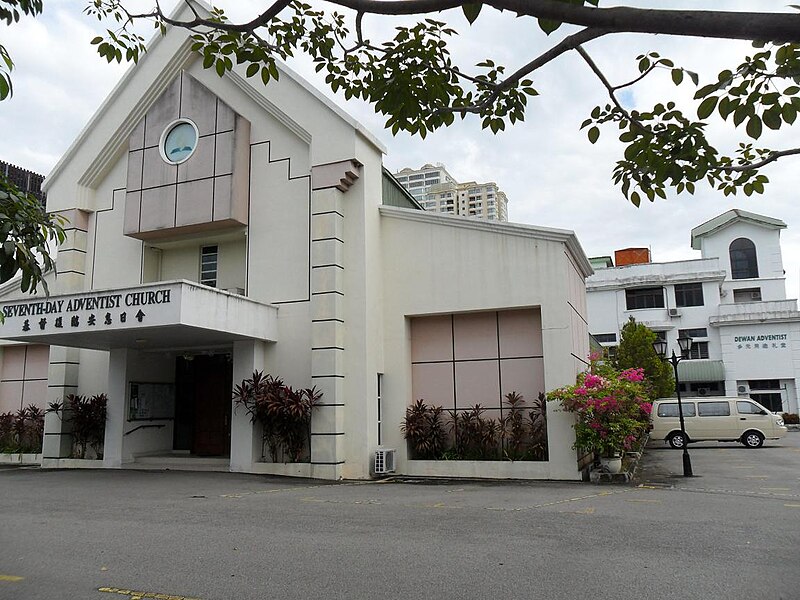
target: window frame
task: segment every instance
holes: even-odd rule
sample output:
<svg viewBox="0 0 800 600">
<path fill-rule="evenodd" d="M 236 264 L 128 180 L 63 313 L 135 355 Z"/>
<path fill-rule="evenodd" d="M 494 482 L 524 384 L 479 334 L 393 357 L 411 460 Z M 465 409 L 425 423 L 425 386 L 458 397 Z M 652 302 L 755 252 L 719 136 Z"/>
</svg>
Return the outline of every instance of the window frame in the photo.
<svg viewBox="0 0 800 600">
<path fill-rule="evenodd" d="M 652 286 L 648 287 L 638 287 L 625 289 L 626 306 L 626 310 L 630 311 L 635 310 L 658 309 L 662 309 L 666 307 L 664 290 L 664 286 Z M 652 306 L 632 306 L 632 300 L 645 299 L 644 305 L 649 303 L 645 300 L 649 297 L 655 300 L 657 297 L 654 290 L 659 290 L 660 294 L 660 304 L 656 300 Z"/>
<path fill-rule="evenodd" d="M 200 246 L 199 282 L 203 285 L 216 288 L 219 282 L 219 245 L 213 245 Z M 205 275 L 212 272 L 204 269 L 207 265 L 211 264 L 211 261 L 206 262 L 204 257 L 213 255 L 213 278 Z"/>
<path fill-rule="evenodd" d="M 699 306 L 704 306 L 703 284 L 699 282 L 692 282 L 694 283 L 675 284 L 674 289 L 676 307 L 681 308 Z M 697 301 L 699 296 L 699 302 Z"/>
<path fill-rule="evenodd" d="M 758 260 L 756 247 L 753 241 L 748 238 L 740 237 L 732 241 L 729 246 L 729 257 L 731 273 L 731 279 L 735 280 L 742 279 L 751 279 L 759 277 Z"/>
</svg>

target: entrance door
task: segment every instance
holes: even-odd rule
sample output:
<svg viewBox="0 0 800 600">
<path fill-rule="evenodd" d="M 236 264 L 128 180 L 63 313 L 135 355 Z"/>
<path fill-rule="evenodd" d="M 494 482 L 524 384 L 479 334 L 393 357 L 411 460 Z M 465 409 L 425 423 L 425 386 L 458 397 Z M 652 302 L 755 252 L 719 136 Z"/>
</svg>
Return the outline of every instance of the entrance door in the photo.
<svg viewBox="0 0 800 600">
<path fill-rule="evenodd" d="M 174 449 L 179 450 L 188 450 L 195 454 L 206 456 L 228 455 L 230 447 L 230 430 L 232 375 L 232 365 L 228 355 L 198 355 L 189 358 L 178 357 L 176 368 L 176 382 L 177 386 Z"/>
<path fill-rule="evenodd" d="M 196 356 L 194 360 L 195 406 L 194 433 L 192 453 L 207 456 L 228 454 L 230 447 L 230 424 L 231 410 L 232 364 L 227 355 L 214 355 L 210 356 Z"/>
</svg>

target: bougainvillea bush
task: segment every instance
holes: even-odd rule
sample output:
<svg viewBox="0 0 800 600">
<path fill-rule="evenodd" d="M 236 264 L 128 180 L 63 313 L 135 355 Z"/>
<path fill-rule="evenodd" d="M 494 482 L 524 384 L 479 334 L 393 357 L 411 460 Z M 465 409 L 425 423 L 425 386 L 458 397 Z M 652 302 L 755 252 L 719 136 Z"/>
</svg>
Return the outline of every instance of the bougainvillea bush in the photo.
<svg viewBox="0 0 800 600">
<path fill-rule="evenodd" d="M 564 410 L 575 413 L 578 419 L 574 426 L 576 439 L 574 447 L 594 451 L 603 456 L 612 456 L 631 449 L 648 428 L 652 405 L 645 392 L 643 368 L 633 368 L 617 371 L 592 359 L 589 371 L 579 374 L 576 384 L 555 390 L 548 394 L 548 401 L 561 401 Z"/>
</svg>

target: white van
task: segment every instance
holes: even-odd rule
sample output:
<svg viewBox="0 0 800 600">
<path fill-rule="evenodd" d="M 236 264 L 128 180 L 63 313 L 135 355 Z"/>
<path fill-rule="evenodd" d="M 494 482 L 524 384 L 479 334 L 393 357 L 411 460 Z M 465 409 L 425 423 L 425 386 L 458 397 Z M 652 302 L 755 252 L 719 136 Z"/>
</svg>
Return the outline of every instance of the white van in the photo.
<svg viewBox="0 0 800 600">
<path fill-rule="evenodd" d="M 702 441 L 730 441 L 739 442 L 750 448 L 757 448 L 762 446 L 765 439 L 778 439 L 784 436 L 787 431 L 781 416 L 770 411 L 751 399 L 738 397 L 689 397 L 681 400 L 685 424 L 686 440 L 681 432 L 677 398 L 666 398 L 657 400 L 653 403 L 651 438 L 667 441 L 674 448 L 683 448 L 687 443 Z"/>
</svg>

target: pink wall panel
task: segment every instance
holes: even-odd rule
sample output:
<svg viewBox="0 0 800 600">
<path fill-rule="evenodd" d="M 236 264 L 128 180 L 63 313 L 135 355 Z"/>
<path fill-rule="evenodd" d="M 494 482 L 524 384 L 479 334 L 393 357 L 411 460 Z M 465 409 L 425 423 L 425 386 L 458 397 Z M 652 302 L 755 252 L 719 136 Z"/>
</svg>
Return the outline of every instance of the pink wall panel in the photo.
<svg viewBox="0 0 800 600">
<path fill-rule="evenodd" d="M 42 379 L 46 380 L 48 376 L 49 356 L 49 346 L 39 345 L 31 345 L 27 347 L 25 373 L 25 379 Z"/>
<path fill-rule="evenodd" d="M 24 378 L 25 356 L 25 346 L 14 346 L 12 347 L 5 347 L 3 351 L 2 372 L 1 376 L 3 381 L 14 380 L 20 380 Z"/>
<path fill-rule="evenodd" d="M 41 408 L 46 408 L 48 403 L 57 400 L 57 398 L 48 399 L 48 390 L 47 379 L 42 380 L 26 381 L 24 387 L 22 402 L 23 406 L 26 407 L 31 404 L 35 405 Z"/>
<path fill-rule="evenodd" d="M 497 313 L 493 312 L 460 314 L 454 316 L 453 323 L 455 354 L 455 360 L 496 358 L 498 354 L 497 329 Z"/>
<path fill-rule="evenodd" d="M 545 392 L 544 379 L 544 362 L 542 358 L 534 358 L 532 359 L 506 359 L 500 361 L 500 368 L 502 384 L 502 393 L 503 397 L 514 390 L 525 398 L 526 405 L 530 405 L 533 400 L 538 397 L 539 392 Z"/>
<path fill-rule="evenodd" d="M 412 393 L 414 402 L 420 399 L 424 399 L 427 405 L 442 406 L 446 409 L 454 407 L 454 392 L 453 369 L 452 363 L 435 363 L 431 364 L 412 364 Z"/>
<path fill-rule="evenodd" d="M 504 311 L 498 313 L 498 320 L 500 336 L 500 358 L 542 356 L 543 350 L 541 316 L 540 310 L 536 309 Z"/>
<path fill-rule="evenodd" d="M 497 360 L 457 362 L 455 367 L 456 381 L 456 392 L 457 408 L 461 409 L 471 407 L 478 403 L 485 407 L 498 407 L 500 402 L 499 385 L 499 372 Z"/>
<path fill-rule="evenodd" d="M 452 337 L 452 319 L 450 315 L 416 318 L 411 320 L 411 357 L 412 363 L 418 362 L 452 360 L 453 356 Z"/>
<path fill-rule="evenodd" d="M 0 383 L 0 413 L 11 412 L 15 412 L 22 407 L 22 393 L 23 381 L 4 381 Z"/>
<path fill-rule="evenodd" d="M 424 399 L 428 405 L 440 405 L 447 409 L 456 408 L 461 411 L 477 404 L 498 413 L 484 416 L 499 417 L 502 404 L 502 395 L 515 391 L 523 395 L 527 401 L 533 401 L 544 388 L 544 362 L 542 356 L 541 314 L 539 309 L 518 310 L 423 317 L 411 319 L 412 400 Z"/>
</svg>

